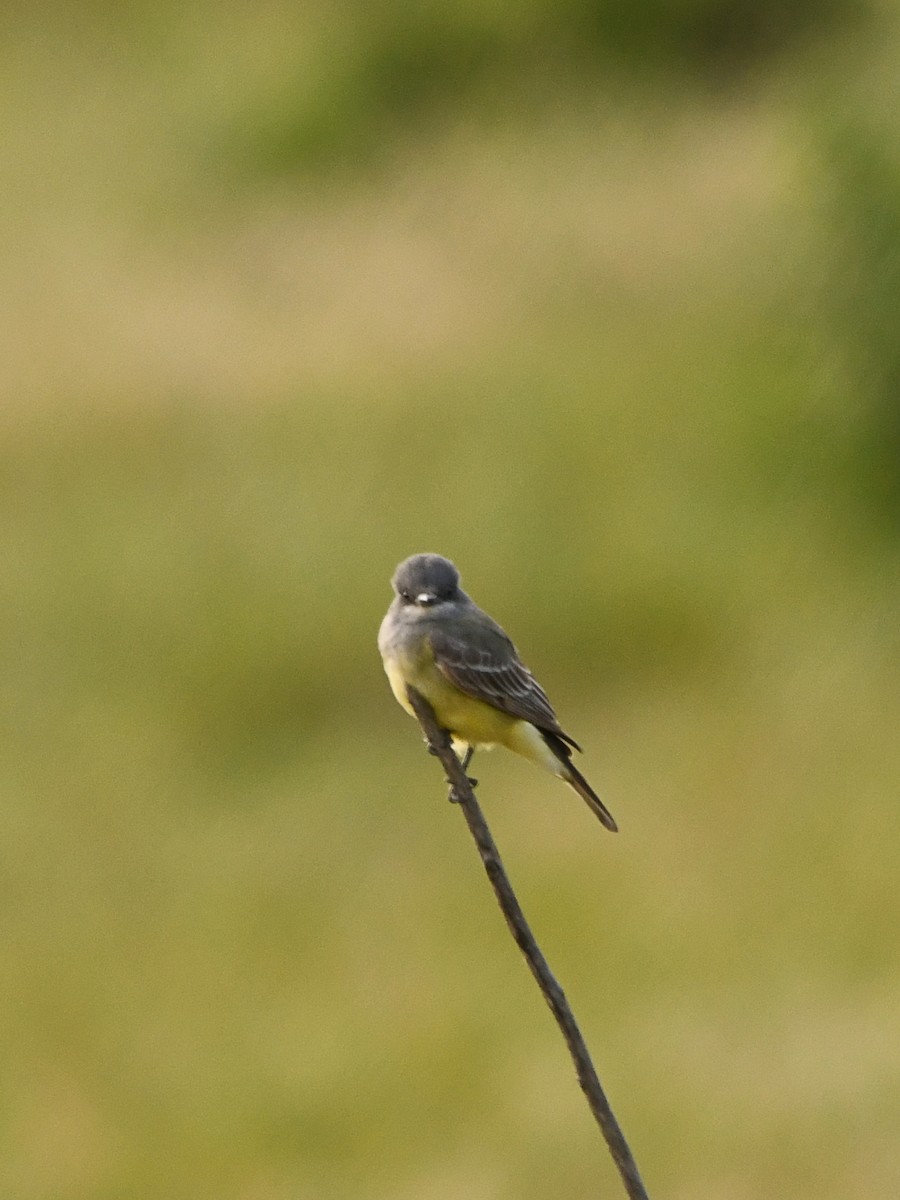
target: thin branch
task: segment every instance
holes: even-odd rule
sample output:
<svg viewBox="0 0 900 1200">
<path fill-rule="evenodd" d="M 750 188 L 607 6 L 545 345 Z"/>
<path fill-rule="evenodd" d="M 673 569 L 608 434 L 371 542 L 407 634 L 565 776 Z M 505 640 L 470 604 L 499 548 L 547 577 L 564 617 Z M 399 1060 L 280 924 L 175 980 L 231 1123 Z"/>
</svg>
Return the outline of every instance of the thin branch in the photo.
<svg viewBox="0 0 900 1200">
<path fill-rule="evenodd" d="M 447 774 L 451 799 L 460 804 L 507 924 L 560 1028 L 574 1063 L 580 1085 L 623 1181 L 629 1200 L 649 1200 L 629 1147 L 607 1099 L 579 1028 L 564 993 L 542 953 L 526 920 L 503 866 L 495 843 L 475 796 L 472 785 L 452 748 L 448 733 L 439 726 L 429 703 L 415 690 L 408 688 L 407 694 L 432 752 L 439 758 Z"/>
</svg>

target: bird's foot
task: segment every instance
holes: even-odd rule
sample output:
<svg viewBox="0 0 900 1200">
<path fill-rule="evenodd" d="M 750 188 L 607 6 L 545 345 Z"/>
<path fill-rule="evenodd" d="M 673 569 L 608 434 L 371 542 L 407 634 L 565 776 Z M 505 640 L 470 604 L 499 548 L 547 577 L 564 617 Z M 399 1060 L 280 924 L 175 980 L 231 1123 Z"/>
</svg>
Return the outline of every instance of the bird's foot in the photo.
<svg viewBox="0 0 900 1200">
<path fill-rule="evenodd" d="M 452 781 L 448 778 L 446 781 L 449 787 L 448 796 L 449 802 L 456 804 L 460 803 L 462 799 Z M 467 777 L 468 783 L 472 789 L 476 788 L 478 784 L 478 780 L 472 777 Z"/>
<path fill-rule="evenodd" d="M 434 746 L 426 736 L 424 739 L 428 753 L 433 756 L 439 757 L 443 750 Z M 448 742 L 452 736 L 449 730 L 442 730 L 441 733 L 447 738 Z"/>
</svg>

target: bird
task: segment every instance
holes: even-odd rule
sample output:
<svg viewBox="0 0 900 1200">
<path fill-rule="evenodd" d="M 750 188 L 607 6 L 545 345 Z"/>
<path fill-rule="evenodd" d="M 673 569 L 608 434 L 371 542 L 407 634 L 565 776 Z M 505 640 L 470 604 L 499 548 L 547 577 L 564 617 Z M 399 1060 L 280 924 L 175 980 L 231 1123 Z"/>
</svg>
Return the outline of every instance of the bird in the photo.
<svg viewBox="0 0 900 1200">
<path fill-rule="evenodd" d="M 399 563 L 391 580 L 394 596 L 379 629 L 378 646 L 392 691 L 402 708 L 415 717 L 407 690 L 412 687 L 431 705 L 437 721 L 451 736 L 454 750 L 466 769 L 476 748 L 501 744 L 568 783 L 608 830 L 616 832 L 618 827 L 612 815 L 572 761 L 572 751 L 582 749 L 562 728 L 545 692 L 522 661 L 507 633 L 461 589 L 458 568 L 447 558 L 435 553 L 418 553 Z"/>
</svg>

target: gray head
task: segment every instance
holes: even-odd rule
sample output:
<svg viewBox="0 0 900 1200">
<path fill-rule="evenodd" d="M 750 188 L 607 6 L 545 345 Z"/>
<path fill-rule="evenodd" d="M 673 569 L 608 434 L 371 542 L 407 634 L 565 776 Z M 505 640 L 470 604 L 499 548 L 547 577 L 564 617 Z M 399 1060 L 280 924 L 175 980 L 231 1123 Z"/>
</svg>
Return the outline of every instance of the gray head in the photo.
<svg viewBox="0 0 900 1200">
<path fill-rule="evenodd" d="M 401 562 L 396 569 L 391 582 L 401 605 L 427 608 L 460 598 L 462 594 L 459 588 L 459 573 L 452 562 L 438 554 L 417 554 Z"/>
</svg>

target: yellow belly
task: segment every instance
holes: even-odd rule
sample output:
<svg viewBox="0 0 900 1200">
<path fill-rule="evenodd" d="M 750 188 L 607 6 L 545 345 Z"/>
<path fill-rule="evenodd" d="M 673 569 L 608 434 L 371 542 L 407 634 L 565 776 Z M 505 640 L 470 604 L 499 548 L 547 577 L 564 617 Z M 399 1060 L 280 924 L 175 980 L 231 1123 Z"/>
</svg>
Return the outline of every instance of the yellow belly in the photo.
<svg viewBox="0 0 900 1200">
<path fill-rule="evenodd" d="M 414 661 L 385 660 L 385 668 L 394 695 L 403 708 L 411 715 L 415 715 L 407 697 L 407 686 L 413 687 L 430 703 L 441 726 L 452 734 L 455 748 L 459 751 L 460 745 L 489 746 L 501 744 L 561 778 L 566 778 L 565 770 L 535 727 L 528 722 L 512 716 L 459 690 L 440 672 L 429 653 Z"/>
<path fill-rule="evenodd" d="M 455 740 L 473 745 L 487 745 L 497 743 L 508 745 L 514 740 L 514 728 L 523 722 L 491 706 L 460 691 L 437 669 L 432 657 L 428 657 L 414 662 L 385 661 L 385 669 L 394 695 L 403 708 L 412 715 L 415 715 L 408 699 L 407 686 L 413 687 L 431 704 L 438 722 L 453 735 Z"/>
</svg>

